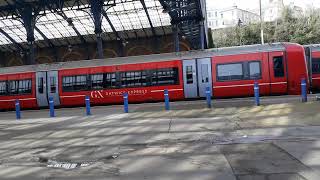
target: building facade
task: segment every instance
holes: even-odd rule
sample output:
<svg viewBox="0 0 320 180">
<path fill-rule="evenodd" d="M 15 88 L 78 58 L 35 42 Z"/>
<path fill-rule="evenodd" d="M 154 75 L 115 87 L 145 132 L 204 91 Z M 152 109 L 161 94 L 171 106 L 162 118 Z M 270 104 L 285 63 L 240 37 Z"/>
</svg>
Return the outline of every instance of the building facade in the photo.
<svg viewBox="0 0 320 180">
<path fill-rule="evenodd" d="M 274 21 L 281 16 L 282 13 L 284 8 L 284 4 L 283 0 L 263 0 L 262 3 L 262 11 L 263 19 L 265 22 L 269 22 Z M 258 11 L 260 10 L 255 10 Z"/>
<path fill-rule="evenodd" d="M 207 12 L 207 17 L 208 27 L 212 29 L 220 29 L 224 28 L 231 27 L 241 24 L 247 24 L 257 22 L 259 21 L 259 15 L 255 13 L 245 10 L 241 9 L 236 6 L 232 6 L 232 7 L 225 9 L 208 9 Z"/>
</svg>

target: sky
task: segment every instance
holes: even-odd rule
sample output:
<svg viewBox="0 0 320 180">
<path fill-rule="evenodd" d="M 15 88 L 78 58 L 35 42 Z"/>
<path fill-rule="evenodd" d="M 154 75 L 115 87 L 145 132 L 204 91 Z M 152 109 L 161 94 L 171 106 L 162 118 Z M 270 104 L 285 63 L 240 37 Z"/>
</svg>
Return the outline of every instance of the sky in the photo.
<svg viewBox="0 0 320 180">
<path fill-rule="evenodd" d="M 236 5 L 240 8 L 243 9 L 258 9 L 259 5 L 259 0 L 206 0 L 207 2 L 208 8 L 218 9 L 227 8 L 231 6 Z M 290 2 L 294 2 L 294 4 L 301 7 L 305 9 L 311 7 L 319 7 L 320 9 L 320 0 L 283 0 L 285 5 L 290 4 Z M 262 2 L 265 1 L 267 0 L 262 0 Z"/>
</svg>

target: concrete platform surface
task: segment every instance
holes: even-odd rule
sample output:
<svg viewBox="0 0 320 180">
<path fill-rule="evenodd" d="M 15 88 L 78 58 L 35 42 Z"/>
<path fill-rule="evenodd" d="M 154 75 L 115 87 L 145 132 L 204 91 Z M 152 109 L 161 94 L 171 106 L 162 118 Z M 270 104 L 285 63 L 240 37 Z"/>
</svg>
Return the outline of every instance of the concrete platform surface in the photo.
<svg viewBox="0 0 320 180">
<path fill-rule="evenodd" d="M 154 180 L 320 180 L 320 102 L 316 101 L 305 103 L 299 102 L 295 96 L 291 99 L 265 100 L 265 105 L 258 107 L 252 105 L 252 101 L 240 100 L 224 100 L 217 102 L 212 110 L 207 108 L 204 100 L 197 101 L 177 102 L 171 104 L 172 111 L 164 111 L 164 103 L 130 105 L 130 113 L 124 115 L 122 106 L 101 106 L 92 108 L 93 116 L 85 116 L 84 108 L 74 108 L 56 109 L 56 118 L 48 118 L 48 110 L 38 110 L 22 111 L 22 120 L 15 120 L 15 112 L 0 112 L 0 180 L 10 179 L 41 180 L 89 179 L 94 180 L 106 179 L 125 180 L 141 180 L 145 179 Z M 276 104 L 270 102 L 282 101 Z"/>
</svg>

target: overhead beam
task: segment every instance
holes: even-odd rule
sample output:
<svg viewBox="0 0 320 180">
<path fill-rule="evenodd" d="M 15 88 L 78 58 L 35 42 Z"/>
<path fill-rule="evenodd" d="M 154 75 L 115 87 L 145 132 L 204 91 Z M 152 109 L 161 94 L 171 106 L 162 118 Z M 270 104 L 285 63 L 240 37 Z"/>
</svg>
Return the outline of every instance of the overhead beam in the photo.
<svg viewBox="0 0 320 180">
<path fill-rule="evenodd" d="M 98 58 L 100 59 L 104 58 L 103 49 L 102 37 L 101 36 L 103 31 L 102 30 L 102 12 L 103 8 L 104 0 L 90 0 L 89 2 L 91 6 L 91 13 L 95 28 L 95 32 L 97 45 L 97 50 Z"/>
<path fill-rule="evenodd" d="M 49 46 L 53 48 L 54 47 L 56 46 L 51 42 L 51 41 L 39 28 L 35 26 L 35 30 L 40 34 L 49 45 Z"/>
<path fill-rule="evenodd" d="M 114 26 L 113 25 L 113 24 L 109 18 L 105 10 L 103 8 L 102 13 L 102 15 L 105 17 L 109 24 L 114 34 L 116 35 L 117 39 L 122 40 L 122 39 L 119 34 L 116 30 Z"/>
<path fill-rule="evenodd" d="M 62 11 L 57 13 L 60 15 L 64 18 L 64 21 L 65 19 L 68 23 L 68 25 L 72 27 L 72 28 L 80 39 L 80 41 L 84 44 L 86 44 L 87 43 L 83 36 L 81 34 L 78 30 L 73 23 L 73 20 L 72 19 L 67 17 L 65 13 Z"/>
<path fill-rule="evenodd" d="M 1 33 L 7 38 L 15 45 L 17 49 L 24 50 L 26 50 L 20 45 L 22 44 L 20 44 L 16 41 L 7 33 L 1 28 L 0 29 L 0 33 Z"/>
<path fill-rule="evenodd" d="M 141 3 L 144 9 L 146 14 L 151 28 L 153 35 L 154 36 L 156 36 L 155 28 L 154 27 L 151 20 L 150 16 L 146 7 L 145 2 L 144 0 L 140 0 Z"/>
</svg>

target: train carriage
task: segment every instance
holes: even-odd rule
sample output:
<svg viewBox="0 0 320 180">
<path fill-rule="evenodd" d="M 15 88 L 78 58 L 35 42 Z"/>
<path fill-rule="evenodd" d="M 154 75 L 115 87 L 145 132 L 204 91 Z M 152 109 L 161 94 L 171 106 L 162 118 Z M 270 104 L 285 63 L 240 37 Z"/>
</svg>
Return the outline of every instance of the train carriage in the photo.
<svg viewBox="0 0 320 180">
<path fill-rule="evenodd" d="M 308 63 L 309 71 L 309 75 L 310 79 L 309 79 L 311 87 L 311 90 L 318 92 L 320 91 L 320 46 L 319 44 L 317 45 L 311 45 L 305 46 L 306 52 L 306 59 Z"/>
<path fill-rule="evenodd" d="M 92 104 L 96 105 L 103 104 L 118 104 L 123 102 L 122 94 L 128 91 L 130 103 L 162 101 L 164 97 L 163 90 L 168 88 L 171 100 L 179 100 L 205 97 L 205 89 L 209 87 L 214 98 L 239 97 L 253 96 L 253 84 L 255 80 L 259 83 L 262 95 L 300 94 L 300 82 L 302 78 L 309 79 L 304 47 L 298 44 L 284 43 L 275 44 L 257 45 L 184 52 L 108 59 L 102 59 L 26 66 L 16 67 L 0 68 L 0 109 L 12 109 L 14 105 L 14 100 L 18 99 L 22 102 L 22 108 L 39 108 L 48 106 L 48 98 L 53 97 L 56 106 L 83 106 L 85 96 L 90 96 Z M 11 93 L 13 88 L 17 88 L 17 93 Z M 18 81 L 15 85 L 11 80 Z"/>
</svg>

